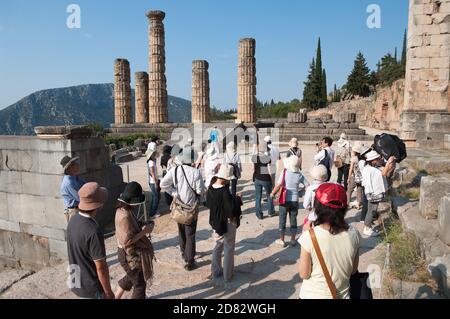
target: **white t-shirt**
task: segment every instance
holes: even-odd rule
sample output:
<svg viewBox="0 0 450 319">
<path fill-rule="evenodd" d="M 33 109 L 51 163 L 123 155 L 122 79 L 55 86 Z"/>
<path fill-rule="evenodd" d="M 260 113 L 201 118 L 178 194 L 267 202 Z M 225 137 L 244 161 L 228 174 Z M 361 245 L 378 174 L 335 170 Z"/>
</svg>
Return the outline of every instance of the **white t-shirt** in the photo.
<svg viewBox="0 0 450 319">
<path fill-rule="evenodd" d="M 336 288 L 339 299 L 349 299 L 350 295 L 349 287 L 350 289 L 349 279 L 353 272 L 354 259 L 359 252 L 361 237 L 358 231 L 351 226 L 349 230 L 333 236 L 332 234 L 318 225 L 314 229 L 323 256 L 327 267 L 333 282 Z M 298 240 L 302 248 L 311 254 L 312 264 L 311 278 L 303 280 L 300 292 L 300 299 L 333 299 L 328 286 L 312 242 L 309 232 L 304 232 Z"/>
<path fill-rule="evenodd" d="M 217 159 L 210 160 L 212 159 L 207 158 L 204 163 L 205 183 L 205 187 L 208 188 L 213 177 L 215 176 L 216 172 L 215 170 L 217 166 L 219 163 Z"/>
<path fill-rule="evenodd" d="M 324 149 L 327 150 L 328 155 L 330 159 L 330 169 L 332 169 L 334 164 L 335 157 L 335 153 L 333 149 L 329 147 L 328 147 Z M 317 165 L 325 158 L 325 154 L 324 150 L 319 151 L 314 157 L 316 164 Z"/>
<path fill-rule="evenodd" d="M 149 183 L 152 184 L 156 184 L 156 182 L 151 175 L 150 172 L 154 171 L 154 176 L 158 177 L 157 173 L 157 169 L 156 160 L 149 160 L 147 166 L 148 164 L 148 173 Z"/>
<path fill-rule="evenodd" d="M 311 185 L 306 188 L 303 204 L 304 209 L 312 209 L 309 214 L 307 219 L 311 222 L 316 221 L 317 217 L 314 212 L 314 203 L 315 193 L 318 188 L 323 182 L 318 181 L 314 180 Z"/>
<path fill-rule="evenodd" d="M 277 147 L 276 147 L 272 145 L 269 146 L 270 150 L 270 158 L 271 156 L 270 170 L 272 174 L 276 174 L 277 170 L 277 163 L 280 157 L 280 153 Z"/>
<path fill-rule="evenodd" d="M 366 164 L 361 172 L 362 176 L 362 185 L 364 188 L 366 194 L 371 194 L 378 195 L 386 192 L 388 188 L 387 180 L 386 177 L 382 176 L 382 172 L 381 172 L 380 168 L 374 167 L 368 164 Z"/>
</svg>

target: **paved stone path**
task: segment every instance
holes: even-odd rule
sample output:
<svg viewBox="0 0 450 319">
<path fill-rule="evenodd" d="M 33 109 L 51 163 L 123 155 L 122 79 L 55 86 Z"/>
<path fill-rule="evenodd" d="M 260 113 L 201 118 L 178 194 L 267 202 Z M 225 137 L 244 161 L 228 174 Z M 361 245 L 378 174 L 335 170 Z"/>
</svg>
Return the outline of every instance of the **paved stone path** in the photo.
<svg viewBox="0 0 450 319">
<path fill-rule="evenodd" d="M 278 237 L 278 217 L 267 218 L 259 222 L 254 213 L 254 188 L 251 180 L 252 164 L 244 164 L 244 174 L 238 190 L 243 192 L 244 207 L 241 225 L 237 233 L 235 265 L 235 275 L 231 284 L 226 285 L 215 285 L 207 279 L 210 272 L 211 255 L 213 246 L 212 231 L 208 221 L 208 212 L 204 208 L 200 214 L 197 235 L 197 260 L 199 268 L 191 272 L 185 272 L 178 246 L 177 227 L 168 214 L 158 217 L 152 239 L 156 252 L 155 276 L 153 284 L 146 293 L 152 298 L 238 298 L 242 299 L 253 298 L 282 299 L 297 298 L 301 282 L 298 272 L 299 246 L 292 248 L 281 248 L 273 243 Z M 53 267 L 48 267 L 15 283 L 0 296 L 4 298 L 75 298 L 65 287 L 67 263 Z M 376 239 L 363 239 L 360 251 L 360 271 L 367 271 L 369 264 L 377 264 L 382 268 L 384 263 L 385 247 Z M 113 288 L 124 273 L 117 261 L 115 237 L 110 237 L 106 242 Z M 148 186 L 146 178 L 145 158 L 128 163 L 130 170 L 130 179 L 141 183 L 148 192 Z M 303 145 L 305 175 L 309 177 L 308 170 L 313 164 L 314 145 Z M 346 218 L 350 224 L 362 231 L 362 226 L 359 222 L 359 213 L 355 210 L 350 210 Z M 306 215 L 305 210 L 301 209 L 298 216 L 299 225 Z M 375 298 L 379 297 L 379 289 L 374 289 Z M 126 180 L 126 165 L 123 165 L 124 176 Z M 333 174 L 335 180 L 337 175 L 336 170 Z"/>
</svg>

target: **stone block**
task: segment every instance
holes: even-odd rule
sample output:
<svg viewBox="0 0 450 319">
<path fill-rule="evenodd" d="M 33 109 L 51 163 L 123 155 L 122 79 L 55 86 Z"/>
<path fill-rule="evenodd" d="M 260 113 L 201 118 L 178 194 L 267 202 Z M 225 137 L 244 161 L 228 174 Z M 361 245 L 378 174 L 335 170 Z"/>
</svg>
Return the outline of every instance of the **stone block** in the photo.
<svg viewBox="0 0 450 319">
<path fill-rule="evenodd" d="M 421 15 L 415 15 L 413 19 L 414 25 L 428 25 L 432 24 L 432 20 L 431 16 L 423 14 L 419 14 Z"/>
<path fill-rule="evenodd" d="M 439 289 L 447 298 L 450 298 L 450 255 L 444 255 L 444 256 L 436 258 L 435 261 L 428 266 L 428 270 L 434 279 L 437 281 Z"/>
<path fill-rule="evenodd" d="M 448 245 L 450 245 L 450 196 L 446 196 L 441 199 L 441 201 L 438 210 L 439 232 L 439 236 L 442 241 Z"/>
<path fill-rule="evenodd" d="M 22 191 L 22 177 L 20 172 L 14 171 L 2 170 L 4 171 L 0 171 L 0 192 L 15 193 L 21 193 Z"/>
<path fill-rule="evenodd" d="M 32 195 L 43 196 L 60 197 L 60 187 L 62 179 L 62 175 L 46 175 L 34 173 L 22 172 L 22 192 L 19 193 Z"/>
<path fill-rule="evenodd" d="M 444 137 L 444 146 L 445 148 L 450 150 L 450 134 L 445 134 Z"/>
<path fill-rule="evenodd" d="M 438 57 L 430 58 L 430 62 L 429 67 L 432 68 L 436 68 L 449 69 L 450 61 L 450 57 L 446 56 L 448 57 Z M 449 43 L 450 43 L 450 38 L 448 39 Z"/>
<path fill-rule="evenodd" d="M 420 191 L 420 196 L 419 207 L 421 215 L 425 218 L 430 219 L 436 219 L 438 216 L 438 208 L 442 197 L 446 196 L 447 193 L 450 193 L 450 178 L 446 177 L 439 177 L 427 176 L 422 178 L 421 182 Z"/>
<path fill-rule="evenodd" d="M 55 255 L 60 258 L 67 258 L 68 254 L 67 247 L 67 242 L 63 240 L 61 240 L 49 239 L 49 248 L 50 254 Z"/>
<path fill-rule="evenodd" d="M 9 220 L 29 224 L 34 224 L 38 225 L 45 226 L 45 197 L 23 194 L 7 194 L 9 216 Z"/>
<path fill-rule="evenodd" d="M 11 240 L 10 231 L 0 229 L 0 258 L 13 258 L 14 256 L 14 249 L 13 244 Z"/>
<path fill-rule="evenodd" d="M 20 227 L 19 223 L 6 220 L 0 219 L 0 229 L 6 231 L 16 232 L 20 232 Z"/>
<path fill-rule="evenodd" d="M 429 68 L 430 66 L 430 59 L 425 57 L 426 58 L 421 58 L 418 57 L 410 59 L 409 63 L 409 67 L 411 70 L 418 69 L 422 69 Z"/>
<path fill-rule="evenodd" d="M 55 228 L 45 227 L 21 223 L 20 226 L 20 232 L 21 232 L 36 236 L 44 237 L 57 240 L 64 241 L 66 240 L 66 234 L 64 229 L 59 229 Z"/>
<path fill-rule="evenodd" d="M 8 208 L 7 199 L 7 194 L 4 192 L 0 192 L 0 219 L 8 220 L 9 218 Z"/>
</svg>

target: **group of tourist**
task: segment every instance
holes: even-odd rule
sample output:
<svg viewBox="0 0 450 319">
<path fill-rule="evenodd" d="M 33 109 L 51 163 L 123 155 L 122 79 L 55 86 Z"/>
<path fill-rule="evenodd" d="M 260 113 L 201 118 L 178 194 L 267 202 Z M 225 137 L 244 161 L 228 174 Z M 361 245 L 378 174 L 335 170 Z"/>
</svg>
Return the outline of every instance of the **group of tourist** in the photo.
<svg viewBox="0 0 450 319">
<path fill-rule="evenodd" d="M 78 158 L 65 157 L 61 162 L 65 174 L 61 186 L 67 222 L 67 240 L 69 261 L 71 265 L 77 265 L 80 277 L 72 289 L 81 298 L 121 298 L 124 292 L 133 289 L 132 298 L 145 298 L 146 285 L 153 277 L 154 250 L 149 235 L 153 230 L 158 213 L 160 193 L 164 193 L 173 217 L 177 222 L 181 257 L 185 263 L 184 268 L 188 271 L 196 270 L 196 234 L 199 208 L 203 203 L 209 210 L 209 222 L 214 232 L 214 248 L 212 254 L 211 279 L 229 282 L 233 277 L 236 232 L 240 224 L 242 196 L 237 189 L 242 173 L 241 159 L 234 142 L 227 143 L 225 154 L 220 154 L 217 130 L 215 127 L 208 142 L 199 153 L 194 151 L 192 140 L 182 148 L 164 145 L 160 163 L 162 174 L 159 180 L 157 161 L 159 157 L 156 141 L 148 144 L 146 170 L 152 197 L 147 222 L 137 220 L 135 212 L 145 208 L 145 196 L 141 185 L 135 182 L 128 183 L 117 201 L 115 219 L 118 259 L 126 275 L 118 283 L 117 292 L 112 292 L 106 260 L 105 243 L 95 218 L 96 213 L 107 201 L 108 191 L 94 182 L 86 183 L 79 177 L 80 167 Z M 289 143 L 289 149 L 283 161 L 283 170 L 276 180 L 277 165 L 281 159 L 280 152 L 267 135 L 262 142 L 257 141 L 251 155 L 253 166 L 253 180 L 255 187 L 255 214 L 258 219 L 263 219 L 262 203 L 265 190 L 269 217 L 275 216 L 275 205 L 279 205 L 279 226 L 280 236 L 275 243 L 283 247 L 301 245 L 300 266 L 300 275 L 303 281 L 299 298 L 349 298 L 349 278 L 358 268 L 359 232 L 346 223 L 345 214 L 349 207 L 361 208 L 361 220 L 364 224 L 363 235 L 376 236 L 377 232 L 373 225 L 378 216 L 378 205 L 386 197 L 395 166 L 395 158 L 384 161 L 377 152 L 362 144 L 351 145 L 343 133 L 334 150 L 332 138 L 326 137 L 318 144 L 313 166 L 310 171 L 311 181 L 307 180 L 302 171 L 302 152 L 295 137 Z M 299 201 L 303 196 L 303 208 L 309 213 L 302 223 L 303 232 L 297 242 Z M 324 279 L 326 272 L 320 260 L 330 267 L 333 287 Z M 337 183 L 330 183 L 333 165 L 338 169 Z M 290 242 L 285 241 L 286 227 L 288 216 L 290 223 Z M 353 190 L 356 190 L 356 201 L 351 201 Z"/>
</svg>

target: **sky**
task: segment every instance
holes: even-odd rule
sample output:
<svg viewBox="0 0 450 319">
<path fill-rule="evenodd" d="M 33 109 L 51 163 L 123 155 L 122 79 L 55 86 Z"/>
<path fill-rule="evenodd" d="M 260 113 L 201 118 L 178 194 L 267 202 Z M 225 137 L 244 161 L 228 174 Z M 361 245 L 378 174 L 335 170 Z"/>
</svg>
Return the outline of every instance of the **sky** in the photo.
<svg viewBox="0 0 450 319">
<path fill-rule="evenodd" d="M 169 94 L 190 100 L 191 94 L 192 60 L 200 59 L 209 61 L 210 71 L 211 105 L 223 109 L 235 108 L 237 103 L 237 61 L 239 39 L 249 37 L 256 38 L 257 88 L 257 99 L 264 101 L 289 101 L 301 97 L 310 62 L 315 55 L 317 40 L 321 36 L 322 50 L 322 61 L 327 73 L 328 90 L 345 83 L 358 51 L 364 54 L 370 68 L 375 69 L 379 59 L 388 52 L 393 52 L 396 46 L 401 54 L 404 30 L 407 26 L 408 12 L 408 0 L 180 0 L 72 0 L 68 1 L 62 0 L 1 0 L 0 5 L 0 109 L 8 106 L 38 90 L 92 83 L 113 83 L 113 61 L 120 57 L 130 60 L 132 74 L 138 71 L 148 71 L 148 22 L 144 12 L 148 10 L 162 10 L 166 12 L 165 24 L 166 38 L 166 75 Z M 81 28 L 67 28 L 67 7 L 71 4 L 77 4 L 81 10 Z M 366 21 L 372 13 L 366 11 L 371 3 L 380 7 L 381 28 L 369 28 Z"/>
</svg>

